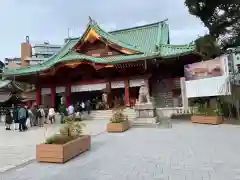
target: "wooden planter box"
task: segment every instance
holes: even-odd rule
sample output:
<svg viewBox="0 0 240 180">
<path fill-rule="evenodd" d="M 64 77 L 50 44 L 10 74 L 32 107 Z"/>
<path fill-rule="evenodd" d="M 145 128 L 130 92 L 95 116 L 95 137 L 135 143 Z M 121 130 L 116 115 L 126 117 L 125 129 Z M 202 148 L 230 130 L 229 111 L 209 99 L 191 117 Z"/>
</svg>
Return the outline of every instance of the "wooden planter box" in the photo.
<svg viewBox="0 0 240 180">
<path fill-rule="evenodd" d="M 223 117 L 221 116 L 210 116 L 198 115 L 195 115 L 191 116 L 191 119 L 192 123 L 208 124 L 212 124 L 215 125 L 223 123 Z"/>
<path fill-rule="evenodd" d="M 107 132 L 123 132 L 129 129 L 129 122 L 127 121 L 126 121 L 119 123 L 115 123 L 109 122 L 107 125 Z"/>
<path fill-rule="evenodd" d="M 62 144 L 40 144 L 36 146 L 36 159 L 40 162 L 62 163 L 63 163 L 76 156 L 90 149 L 91 143 L 91 136 L 87 135 L 85 135 L 76 139 L 61 145 Z"/>
</svg>

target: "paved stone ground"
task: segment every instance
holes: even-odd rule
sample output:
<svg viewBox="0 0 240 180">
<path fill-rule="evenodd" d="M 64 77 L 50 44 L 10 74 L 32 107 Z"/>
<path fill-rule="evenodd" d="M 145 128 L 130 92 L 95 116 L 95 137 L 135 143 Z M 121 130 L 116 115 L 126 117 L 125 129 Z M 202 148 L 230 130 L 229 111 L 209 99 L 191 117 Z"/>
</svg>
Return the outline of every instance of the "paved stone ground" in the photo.
<svg viewBox="0 0 240 180">
<path fill-rule="evenodd" d="M 210 126 L 206 125 L 199 125 L 187 123 L 174 123 L 171 129 L 163 128 L 144 128 L 146 129 L 138 128 L 133 129 L 121 134 L 112 134 L 104 133 L 93 138 L 92 149 L 89 151 L 64 164 L 49 164 L 34 162 L 23 167 L 1 174 L 2 180 L 67 180 L 129 180 L 155 180 L 235 180 L 240 179 L 240 145 L 239 141 L 240 133 L 240 127 L 231 125 Z"/>
<path fill-rule="evenodd" d="M 36 144 L 43 142 L 46 138 L 52 134 L 57 132 L 60 126 L 59 124 L 57 125 L 47 125 L 43 128 L 36 127 L 32 128 L 25 132 L 21 132 L 13 130 L 9 131 L 6 131 L 4 126 L 2 123 L 0 126 L 0 172 L 10 169 L 16 166 L 29 161 L 35 159 L 35 150 Z M 97 134 L 105 131 L 105 128 L 107 121 L 85 121 L 86 126 L 85 131 L 86 134 L 96 135 Z"/>
</svg>

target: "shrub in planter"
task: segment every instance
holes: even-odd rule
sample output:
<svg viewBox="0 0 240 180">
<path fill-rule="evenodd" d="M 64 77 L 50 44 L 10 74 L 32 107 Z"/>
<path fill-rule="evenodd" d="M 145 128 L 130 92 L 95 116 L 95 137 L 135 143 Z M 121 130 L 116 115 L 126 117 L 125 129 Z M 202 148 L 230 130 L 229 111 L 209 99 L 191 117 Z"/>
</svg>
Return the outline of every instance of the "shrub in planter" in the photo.
<svg viewBox="0 0 240 180">
<path fill-rule="evenodd" d="M 129 124 L 127 116 L 126 116 L 123 114 L 123 110 L 119 108 L 113 111 L 112 119 L 111 117 L 109 124 L 108 122 L 107 126 L 107 131 L 110 132 L 123 132 L 127 130 L 128 128 L 129 130 Z"/>
<path fill-rule="evenodd" d="M 214 109 L 214 108 L 207 107 L 205 106 L 199 105 L 197 108 L 196 112 L 191 116 L 191 120 L 193 123 L 210 124 L 221 124 L 223 122 L 223 118 L 221 109 L 218 107 Z"/>
<path fill-rule="evenodd" d="M 56 134 L 46 139 L 45 143 L 37 145 L 36 150 L 36 159 L 41 162 L 56 162 L 63 163 L 72 158 L 83 152 L 87 151 L 90 147 L 91 143 L 91 139 L 89 135 L 82 135 L 83 127 L 85 126 L 83 123 L 77 122 L 71 117 L 64 117 L 64 121 L 65 123 L 60 129 L 60 134 Z"/>
</svg>

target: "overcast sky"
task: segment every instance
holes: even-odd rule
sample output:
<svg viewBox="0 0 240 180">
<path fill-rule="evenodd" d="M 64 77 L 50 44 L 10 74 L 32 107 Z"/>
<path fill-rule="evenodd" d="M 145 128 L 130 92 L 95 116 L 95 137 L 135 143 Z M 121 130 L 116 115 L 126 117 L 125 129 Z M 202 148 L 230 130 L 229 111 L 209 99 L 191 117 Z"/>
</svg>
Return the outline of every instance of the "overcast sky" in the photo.
<svg viewBox="0 0 240 180">
<path fill-rule="evenodd" d="M 24 41 L 26 36 L 30 36 L 30 42 L 41 42 L 48 41 L 54 44 L 63 44 L 63 39 L 67 37 L 68 33 L 68 27 L 70 30 L 70 36 L 80 36 L 86 26 L 88 20 L 88 16 L 90 16 L 99 23 L 102 28 L 106 30 L 111 30 L 118 29 L 160 21 L 168 18 L 168 22 L 170 27 L 171 44 L 177 44 L 188 43 L 197 37 L 206 33 L 207 31 L 199 20 L 189 14 L 186 7 L 184 5 L 184 0 L 123 0 L 119 1 L 115 0 L 89 0 L 87 1 L 75 0 L 0 0 L 0 17 L 1 21 L 0 36 L 0 60 L 2 60 L 6 57 L 20 57 L 20 43 Z"/>
</svg>

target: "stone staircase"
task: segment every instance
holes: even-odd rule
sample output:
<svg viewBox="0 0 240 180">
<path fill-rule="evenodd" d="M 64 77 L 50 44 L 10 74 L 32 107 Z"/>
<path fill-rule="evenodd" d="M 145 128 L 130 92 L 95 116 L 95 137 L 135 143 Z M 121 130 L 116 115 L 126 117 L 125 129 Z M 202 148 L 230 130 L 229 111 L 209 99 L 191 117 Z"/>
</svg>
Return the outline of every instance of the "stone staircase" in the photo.
<svg viewBox="0 0 240 180">
<path fill-rule="evenodd" d="M 112 110 L 95 110 L 91 112 L 90 115 L 86 115 L 86 113 L 83 118 L 87 120 L 110 120 L 110 119 L 112 116 Z M 124 113 L 128 118 L 128 120 L 132 121 L 134 120 L 136 116 L 135 111 L 134 109 L 126 108 L 125 110 L 124 108 Z"/>
<path fill-rule="evenodd" d="M 146 118 L 142 119 L 138 119 L 134 121 L 133 120 L 132 126 L 137 127 L 143 127 L 141 126 L 148 127 L 156 127 L 160 125 L 160 122 L 157 122 L 151 118 Z"/>
<path fill-rule="evenodd" d="M 136 114 L 134 109 L 129 108 L 125 108 L 124 113 L 128 118 L 129 121 L 134 121 L 136 117 Z"/>
<path fill-rule="evenodd" d="M 136 121 L 136 113 L 134 109 L 129 108 L 125 108 L 123 112 L 127 116 L 129 121 L 130 121 L 131 125 L 135 127 L 154 127 L 159 126 L 159 123 L 155 124 L 157 123 L 152 122 L 152 119 L 149 119 L 149 121 L 146 121 L 146 119 L 142 121 L 140 120 Z M 84 115 L 84 119 L 87 120 L 105 120 L 109 121 L 112 116 L 112 110 L 95 110 L 90 113 L 90 115 Z"/>
</svg>

